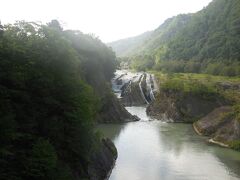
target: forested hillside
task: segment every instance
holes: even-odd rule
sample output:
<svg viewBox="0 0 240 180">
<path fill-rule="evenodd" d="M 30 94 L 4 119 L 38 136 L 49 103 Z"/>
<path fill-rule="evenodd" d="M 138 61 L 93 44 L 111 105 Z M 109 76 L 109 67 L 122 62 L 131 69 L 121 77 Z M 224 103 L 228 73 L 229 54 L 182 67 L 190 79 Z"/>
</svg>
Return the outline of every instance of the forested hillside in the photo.
<svg viewBox="0 0 240 180">
<path fill-rule="evenodd" d="M 138 47 L 134 49 L 134 54 L 139 54 L 151 52 L 169 42 L 169 40 L 170 40 L 176 37 L 180 30 L 184 28 L 192 18 L 192 14 L 180 14 L 180 15 L 167 19 L 166 21 L 155 30 L 153 32 L 150 37 L 141 44 L 138 45 Z"/>
<path fill-rule="evenodd" d="M 100 139 L 96 134 L 93 127 L 96 116 L 100 110 L 105 94 L 111 93 L 107 84 L 115 70 L 115 54 L 98 39 L 89 35 L 85 35 L 78 31 L 63 31 L 58 21 L 54 20 L 47 25 L 34 23 L 20 22 L 13 24 L 5 25 L 0 27 L 0 98 L 1 102 L 0 107 L 0 137 L 1 141 L 0 150 L 0 179 L 12 180 L 29 179 L 59 179 L 67 179 L 88 178 L 88 173 L 87 168 L 90 160 L 91 154 L 97 150 L 100 143 Z"/>
<path fill-rule="evenodd" d="M 154 31 L 150 37 L 142 44 L 130 53 L 135 55 L 130 58 L 132 67 L 141 70 L 148 68 L 153 68 L 159 70 L 170 72 L 185 72 L 206 73 L 218 75 L 226 75 L 231 76 L 240 75 L 240 65 L 239 61 L 240 57 L 240 1 L 236 0 L 213 0 L 207 7 L 194 14 L 180 15 L 166 20 L 159 28 Z"/>
<path fill-rule="evenodd" d="M 114 42 L 108 43 L 108 46 L 111 46 L 116 53 L 116 55 L 120 57 L 127 56 L 134 52 L 137 47 L 142 44 L 151 36 L 152 32 L 153 31 L 150 31 L 146 32 L 137 36 L 120 40 Z"/>
</svg>

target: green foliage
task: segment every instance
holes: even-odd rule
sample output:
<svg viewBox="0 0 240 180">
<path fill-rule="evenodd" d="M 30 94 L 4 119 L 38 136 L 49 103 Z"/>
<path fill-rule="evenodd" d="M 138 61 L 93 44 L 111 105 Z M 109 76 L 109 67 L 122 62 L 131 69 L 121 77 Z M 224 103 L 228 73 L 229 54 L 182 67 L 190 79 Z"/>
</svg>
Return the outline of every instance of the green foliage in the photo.
<svg viewBox="0 0 240 180">
<path fill-rule="evenodd" d="M 202 98 L 214 100 L 219 100 L 221 99 L 232 105 L 234 105 L 236 114 L 237 115 L 238 110 L 238 105 L 240 101 L 240 93 L 238 89 L 238 86 L 240 82 L 240 78 L 238 77 L 217 76 L 205 74 L 182 73 L 170 73 L 166 74 L 158 71 L 151 71 L 159 80 L 161 89 L 167 91 L 174 91 L 179 92 L 183 94 L 194 94 Z"/>
<path fill-rule="evenodd" d="M 173 59 L 177 60 L 181 59 L 185 60 L 194 59 L 202 60 L 209 59 L 216 59 L 235 60 L 239 59 L 240 55 L 238 50 L 240 46 L 240 44 L 237 42 L 240 37 L 239 34 L 239 24 L 240 20 L 239 17 L 240 8 L 240 4 L 238 0 L 226 1 L 228 0 L 215 0 L 210 3 L 208 7 L 205 8 L 201 11 L 195 14 L 193 14 L 191 19 L 184 28 L 181 29 L 176 37 L 172 38 L 167 44 L 168 48 L 164 58 L 167 59 Z"/>
<path fill-rule="evenodd" d="M 176 74 L 168 76 L 167 76 L 163 82 L 162 80 L 161 86 L 160 86 L 162 90 L 167 91 L 173 91 L 180 92 L 184 94 L 189 94 L 189 93 L 200 97 L 206 99 L 215 99 L 219 97 L 220 97 L 220 95 L 216 87 L 215 88 L 213 84 L 208 84 L 200 81 L 196 81 L 191 78 L 191 76 L 186 77 Z"/>
<path fill-rule="evenodd" d="M 240 151 L 240 141 L 234 141 L 230 142 L 230 147 L 235 150 Z"/>
<path fill-rule="evenodd" d="M 99 140 L 93 129 L 95 116 L 99 109 L 99 101 L 100 97 L 106 95 L 99 93 L 100 90 L 105 91 L 107 86 L 106 83 L 112 76 L 116 66 L 114 53 L 99 40 L 89 35 L 85 35 L 79 32 L 71 31 L 63 31 L 59 23 L 54 20 L 47 25 L 42 25 L 34 23 L 21 22 L 5 25 L 0 40 L 0 98 L 1 102 L 0 109 L 0 138 L 1 142 L 0 151 L 0 173 L 1 179 L 73 179 L 73 172 L 78 172 L 79 176 L 82 177 L 87 175 L 86 168 L 92 152 L 95 146 Z M 98 82 L 98 86 L 93 86 L 94 82 Z M 98 76 L 92 76 L 95 72 Z"/>
<path fill-rule="evenodd" d="M 26 171 L 27 175 L 33 178 L 49 178 L 50 175 L 51 177 L 51 173 L 53 173 L 57 165 L 57 156 L 53 146 L 47 141 L 43 139 L 39 139 L 33 146 L 32 150 L 31 150 L 29 159 L 30 160 L 26 161 Z"/>
<path fill-rule="evenodd" d="M 140 56 L 135 56 L 131 57 L 130 62 L 131 60 L 131 68 L 136 69 L 138 71 L 145 71 L 152 68 L 155 63 L 154 60 L 154 58 L 150 56 L 146 55 L 143 56 L 139 55 Z"/>
<path fill-rule="evenodd" d="M 170 60 L 168 61 L 160 61 L 155 64 L 155 66 L 152 66 L 153 69 L 158 70 L 163 72 L 174 73 L 203 73 L 215 75 L 230 76 L 239 76 L 240 74 L 240 62 L 228 62 L 211 60 L 205 60 L 205 61 L 201 63 L 197 61 L 192 61 L 174 60 Z"/>
<path fill-rule="evenodd" d="M 234 114 L 235 118 L 239 121 L 240 124 L 240 104 L 236 104 L 233 108 L 234 109 L 233 112 L 234 110 Z"/>
<path fill-rule="evenodd" d="M 129 56 L 133 56 L 132 67 L 143 70 L 146 69 L 153 69 L 171 73 L 204 73 L 216 75 L 231 76 L 240 76 L 240 50 L 240 0 L 213 0 L 207 7 L 196 13 L 192 14 L 179 15 L 168 19 L 160 26 L 152 32 L 150 36 L 139 43 L 139 45 L 126 54 Z M 143 57 L 140 60 L 136 61 L 135 56 Z M 118 51 L 119 47 L 113 49 Z M 153 57 L 153 59 L 149 59 L 148 56 Z"/>
</svg>

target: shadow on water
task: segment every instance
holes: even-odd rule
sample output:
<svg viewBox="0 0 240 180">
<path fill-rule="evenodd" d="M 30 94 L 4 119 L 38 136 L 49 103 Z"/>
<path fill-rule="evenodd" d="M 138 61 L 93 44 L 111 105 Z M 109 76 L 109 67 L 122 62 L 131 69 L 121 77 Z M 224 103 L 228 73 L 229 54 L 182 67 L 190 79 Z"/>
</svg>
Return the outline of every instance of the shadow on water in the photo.
<svg viewBox="0 0 240 180">
<path fill-rule="evenodd" d="M 124 130 L 126 126 L 126 124 L 124 123 L 120 124 L 100 124 L 97 126 L 97 130 L 102 134 L 103 134 L 104 137 L 110 138 L 113 142 L 117 140 L 116 139 L 120 136 L 121 131 L 125 131 Z"/>
<path fill-rule="evenodd" d="M 230 149 L 224 148 L 218 148 L 214 147 L 214 150 L 213 150 L 216 156 L 219 160 L 221 162 L 227 167 L 229 171 L 232 175 L 237 174 L 240 180 L 240 153 Z"/>
</svg>

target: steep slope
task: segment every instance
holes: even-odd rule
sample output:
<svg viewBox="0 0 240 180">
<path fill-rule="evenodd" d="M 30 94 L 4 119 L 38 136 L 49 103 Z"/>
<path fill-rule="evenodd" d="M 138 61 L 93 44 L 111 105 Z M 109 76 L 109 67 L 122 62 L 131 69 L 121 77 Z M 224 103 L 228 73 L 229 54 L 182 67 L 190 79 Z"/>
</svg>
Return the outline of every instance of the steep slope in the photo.
<svg viewBox="0 0 240 180">
<path fill-rule="evenodd" d="M 87 83 L 93 87 L 94 92 L 98 97 L 102 103 L 99 103 L 98 112 L 96 120 L 101 123 L 110 123 L 125 122 L 134 121 L 137 119 L 129 113 L 112 94 L 110 86 L 110 80 L 113 76 L 113 72 L 116 66 L 115 56 L 113 52 L 98 40 L 93 41 L 91 38 L 87 37 L 79 32 L 73 31 L 67 31 L 67 36 L 73 43 L 73 45 L 82 59 L 83 71 L 83 75 Z"/>
<path fill-rule="evenodd" d="M 209 5 L 197 13 L 181 15 L 176 16 L 167 20 L 155 30 L 152 33 L 144 42 L 140 43 L 134 48 L 129 48 L 127 53 L 124 54 L 129 56 L 128 61 L 131 67 L 138 70 L 155 69 L 167 72 L 181 72 L 204 73 L 219 75 L 235 76 L 240 74 L 240 4 L 240 0 L 213 0 Z M 114 46 L 112 50 L 116 50 Z"/>
<path fill-rule="evenodd" d="M 177 36 L 167 43 L 167 49 L 163 57 L 163 59 L 173 60 L 180 59 L 186 60 L 193 59 L 203 60 L 213 58 L 211 59 L 216 59 L 220 58 L 228 60 L 231 59 L 240 59 L 240 53 L 239 51 L 240 47 L 240 1 L 236 0 L 213 0 L 207 7 L 197 13 L 193 14 L 192 19 L 186 24 L 185 28 L 181 30 Z"/>
<path fill-rule="evenodd" d="M 117 154 L 115 147 L 109 140 L 102 140 L 100 136 L 96 134 L 95 125 L 96 116 L 100 113 L 101 107 L 105 101 L 98 100 L 105 97 L 105 94 L 111 93 L 110 89 L 103 94 L 102 91 L 105 89 L 115 70 L 115 55 L 109 48 L 100 41 L 92 36 L 86 35 L 78 31 L 63 31 L 59 23 L 55 20 L 47 25 L 41 25 L 36 23 L 18 22 L 13 25 L 9 24 L 3 27 L 0 34 L 0 121 L 0 176 L 2 180 L 17 179 L 21 180 L 26 179 L 42 179 L 46 180 L 55 179 L 66 179 L 70 180 L 83 179 L 94 179 L 95 174 L 99 175 L 99 179 L 105 179 L 114 164 Z M 99 93 L 94 92 L 95 87 L 92 82 L 100 81 L 102 83 L 97 85 Z M 99 77 L 91 76 L 92 72 L 91 66 L 98 73 Z"/>
<path fill-rule="evenodd" d="M 210 58 L 215 59 L 219 58 L 226 59 L 239 59 L 240 57 L 240 16 L 240 1 L 236 0 L 213 0 L 207 7 L 196 13 L 179 15 L 168 19 L 160 26 L 152 32 L 150 36 L 146 38 L 144 44 L 137 44 L 139 45 L 136 49 L 130 48 L 131 53 L 128 48 L 128 53 L 124 54 L 152 53 L 161 51 L 161 59 L 171 60 L 210 59 Z M 110 44 L 113 48 L 114 51 L 117 42 Z M 135 42 L 138 37 L 128 38 Z M 118 43 L 118 48 L 122 44 Z M 124 45 L 130 47 L 131 44 Z"/>
<path fill-rule="evenodd" d="M 192 14 L 181 14 L 177 16 L 175 16 L 173 17 L 168 19 L 161 25 L 155 30 L 153 32 L 149 38 L 143 43 L 138 47 L 132 50 L 132 54 L 138 54 L 151 52 L 157 49 L 162 46 L 168 42 L 172 39 L 176 37 L 181 30 L 188 24 L 192 17 Z"/>
<path fill-rule="evenodd" d="M 179 30 L 184 28 L 186 24 L 190 21 L 191 17 L 192 17 L 191 14 L 180 14 L 182 15 L 175 16 L 166 20 L 163 24 L 153 31 L 146 32 L 138 36 L 128 38 L 116 41 L 107 44 L 116 52 L 116 55 L 121 57 L 124 56 L 129 56 L 144 53 L 142 52 L 147 52 L 158 48 L 159 46 L 164 44 L 174 37 L 179 31 Z"/>
<path fill-rule="evenodd" d="M 116 56 L 120 57 L 125 56 L 127 56 L 133 53 L 135 51 L 132 51 L 138 47 L 138 46 L 142 45 L 142 44 L 145 40 L 149 38 L 152 33 L 152 31 L 147 31 L 149 32 L 146 32 L 137 36 L 124 39 L 112 42 L 107 44 L 108 46 L 112 47 L 112 49 L 116 52 Z"/>
</svg>

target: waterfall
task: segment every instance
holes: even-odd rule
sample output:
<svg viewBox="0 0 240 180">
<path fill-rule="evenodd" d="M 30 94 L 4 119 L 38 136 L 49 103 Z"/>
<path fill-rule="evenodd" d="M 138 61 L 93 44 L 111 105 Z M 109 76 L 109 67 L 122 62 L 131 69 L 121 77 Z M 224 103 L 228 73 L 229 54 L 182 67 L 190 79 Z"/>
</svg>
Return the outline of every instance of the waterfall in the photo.
<svg viewBox="0 0 240 180">
<path fill-rule="evenodd" d="M 152 76 L 149 74 L 147 74 L 146 77 L 147 91 L 147 92 L 149 96 L 151 101 L 154 101 L 155 99 L 154 93 L 153 92 L 151 78 Z"/>
<path fill-rule="evenodd" d="M 140 78 L 141 79 L 139 83 L 139 87 L 141 92 L 142 97 L 147 104 L 149 104 L 149 103 L 145 97 L 144 93 L 143 92 L 141 84 L 144 77 L 144 74 L 142 74 Z"/>
</svg>

